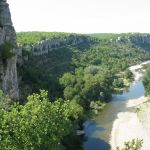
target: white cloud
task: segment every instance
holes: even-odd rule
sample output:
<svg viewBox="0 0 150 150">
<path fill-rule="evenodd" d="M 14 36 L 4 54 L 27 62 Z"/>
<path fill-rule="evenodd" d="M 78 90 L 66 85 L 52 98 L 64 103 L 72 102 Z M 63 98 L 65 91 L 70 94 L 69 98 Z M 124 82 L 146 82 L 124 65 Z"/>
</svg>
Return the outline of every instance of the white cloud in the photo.
<svg viewBox="0 0 150 150">
<path fill-rule="evenodd" d="M 150 32 L 150 17 L 149 0 L 8 0 L 11 10 L 13 23 L 17 31 L 38 31 L 36 30 L 44 31 L 48 31 L 81 32 L 87 33 L 91 32 L 95 33 L 96 32 Z"/>
</svg>

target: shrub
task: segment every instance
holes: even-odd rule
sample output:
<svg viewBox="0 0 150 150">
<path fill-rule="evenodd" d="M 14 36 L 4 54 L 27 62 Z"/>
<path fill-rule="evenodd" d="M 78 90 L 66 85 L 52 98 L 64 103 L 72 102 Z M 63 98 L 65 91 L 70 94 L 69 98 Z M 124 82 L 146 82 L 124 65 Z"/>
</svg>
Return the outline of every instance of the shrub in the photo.
<svg viewBox="0 0 150 150">
<path fill-rule="evenodd" d="M 1 45 L 0 46 L 0 51 L 2 59 L 5 60 L 12 57 L 13 55 L 14 57 L 14 53 L 11 51 L 14 47 L 12 43 L 10 42 L 6 42 Z"/>
<path fill-rule="evenodd" d="M 9 110 L 12 103 L 11 99 L 6 95 L 4 94 L 2 90 L 0 90 L 0 109 Z"/>
<path fill-rule="evenodd" d="M 2 29 L 3 25 L 2 22 L 0 20 L 0 26 Z"/>
<path fill-rule="evenodd" d="M 120 149 L 122 148 L 117 147 L 116 150 L 140 150 L 142 148 L 143 140 L 141 139 L 132 139 L 132 141 L 125 142 L 124 144 L 124 148 Z"/>
</svg>

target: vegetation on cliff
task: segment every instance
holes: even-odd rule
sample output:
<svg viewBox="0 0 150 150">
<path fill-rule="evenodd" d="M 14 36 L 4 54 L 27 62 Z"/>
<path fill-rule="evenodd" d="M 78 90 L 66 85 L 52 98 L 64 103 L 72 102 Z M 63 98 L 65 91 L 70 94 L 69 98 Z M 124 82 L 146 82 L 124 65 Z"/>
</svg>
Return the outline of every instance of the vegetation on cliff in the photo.
<svg viewBox="0 0 150 150">
<path fill-rule="evenodd" d="M 0 52 L 2 60 L 8 60 L 6 59 L 10 58 L 15 55 L 12 51 L 12 50 L 14 47 L 14 45 L 10 42 L 6 42 L 0 45 Z"/>
<path fill-rule="evenodd" d="M 82 129 L 82 122 L 89 111 L 95 114 L 100 110 L 102 110 L 108 101 L 110 101 L 113 93 L 127 86 L 132 78 L 132 74 L 128 69 L 128 67 L 150 57 L 150 54 L 143 48 L 138 46 L 131 42 L 111 40 L 104 37 L 100 39 L 91 37 L 91 40 L 96 42 L 85 41 L 77 45 L 66 45 L 55 49 L 44 55 L 37 56 L 33 56 L 28 52 L 28 60 L 23 60 L 23 64 L 18 64 L 18 73 L 20 77 L 20 86 L 23 103 L 21 104 L 16 103 L 12 104 L 10 103 L 10 99 L 6 97 L 1 93 L 0 97 L 1 101 L 0 108 L 0 120 L 1 118 L 0 127 L 0 146 L 4 149 L 37 149 L 41 150 L 50 148 L 55 149 L 70 149 L 74 150 L 81 149 L 82 143 L 80 139 L 83 136 L 76 136 L 76 129 Z M 31 32 L 27 33 L 17 33 L 19 45 L 34 45 L 42 39 L 60 37 L 62 40 L 70 34 L 62 33 L 49 33 Z M 47 90 L 48 92 L 41 90 L 39 94 L 33 94 L 31 93 L 39 92 L 39 89 Z M 31 94 L 25 101 L 25 97 L 30 94 Z M 7 98 L 7 102 L 3 100 Z M 118 37 L 113 35 L 115 38 Z"/>
<path fill-rule="evenodd" d="M 39 42 L 43 40 L 50 39 L 59 38 L 57 39 L 63 40 L 70 35 L 77 35 L 72 33 L 55 32 L 38 32 L 34 31 L 36 32 L 18 32 L 17 35 L 17 43 L 21 45 L 34 45 Z"/>
<path fill-rule="evenodd" d="M 145 75 L 143 79 L 143 83 L 146 91 L 146 95 L 149 96 L 150 94 L 150 66 L 148 63 L 145 67 L 146 71 Z"/>
<path fill-rule="evenodd" d="M 19 73 L 22 78 L 21 87 L 27 87 L 22 90 L 27 94 L 34 92 L 38 92 L 39 89 L 45 89 L 49 91 L 50 99 L 55 100 L 55 98 L 63 97 L 65 99 L 75 99 L 82 104 L 88 108 L 89 108 L 91 101 L 95 101 L 99 100 L 102 102 L 106 102 L 111 99 L 111 95 L 115 90 L 122 89 L 129 81 L 132 77 L 131 72 L 127 69 L 129 66 L 137 63 L 144 59 L 146 59 L 150 56 L 148 52 L 141 48 L 137 48 L 135 44 L 124 42 L 119 42 L 106 40 L 102 41 L 97 39 L 95 43 L 88 42 L 77 45 L 72 45 L 67 46 L 53 50 L 46 55 L 36 56 L 35 57 L 29 56 L 29 60 L 24 62 L 23 66 L 19 66 Z M 67 83 L 67 84 L 60 82 L 64 79 Z M 90 92 L 94 93 L 88 97 L 88 93 L 92 93 Z M 67 81 L 71 79 L 73 81 Z M 34 38 L 34 32 L 33 35 Z"/>
<path fill-rule="evenodd" d="M 116 150 L 141 150 L 143 142 L 143 140 L 139 139 L 132 139 L 132 140 L 124 143 L 124 147 L 123 148 L 117 147 Z"/>
</svg>

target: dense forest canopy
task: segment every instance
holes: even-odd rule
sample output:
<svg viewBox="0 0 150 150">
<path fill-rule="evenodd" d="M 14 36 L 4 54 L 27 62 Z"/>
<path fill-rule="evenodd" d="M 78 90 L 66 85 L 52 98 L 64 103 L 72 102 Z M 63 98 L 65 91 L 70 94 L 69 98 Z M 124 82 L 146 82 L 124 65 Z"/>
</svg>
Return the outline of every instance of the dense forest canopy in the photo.
<svg viewBox="0 0 150 150">
<path fill-rule="evenodd" d="M 146 70 L 146 72 L 143 79 L 143 83 L 146 91 L 146 95 L 148 95 L 149 97 L 150 93 L 150 65 L 148 64 L 144 66 Z"/>
<path fill-rule="evenodd" d="M 118 86 L 122 87 L 125 74 L 122 73 L 118 75 L 120 72 L 124 72 L 129 66 L 137 63 L 145 59 L 149 58 L 149 53 L 142 48 L 137 46 L 133 43 L 121 42 L 106 40 L 102 41 L 96 38 L 91 37 L 92 41 L 96 42 L 88 42 L 70 46 L 66 45 L 64 47 L 53 50 L 47 54 L 35 57 L 29 56 L 29 60 L 24 63 L 24 65 L 19 67 L 19 73 L 22 78 L 21 86 L 27 87 L 28 92 L 36 92 L 40 89 L 45 89 L 49 91 L 51 99 L 53 99 L 61 97 L 65 98 L 66 93 L 67 89 L 71 92 L 71 88 L 75 88 L 78 84 L 82 90 L 86 85 L 86 80 L 91 80 L 95 78 L 99 75 L 106 77 L 104 75 L 100 75 L 105 71 L 109 70 L 108 77 L 110 74 L 110 81 L 108 90 L 106 95 L 111 91 Z M 64 85 L 60 83 L 60 78 L 65 78 L 62 76 L 66 76 L 65 73 L 70 73 L 74 79 L 75 76 L 75 82 L 72 86 L 68 84 Z M 37 34 L 36 32 L 30 33 L 22 33 L 27 35 L 30 34 L 32 35 L 27 37 L 29 42 L 31 38 L 31 43 L 34 38 Z M 80 70 L 81 74 L 81 78 L 82 82 L 78 82 L 79 75 L 76 74 L 76 70 Z M 38 38 L 43 37 L 45 33 L 38 33 Z M 58 34 L 58 35 L 63 37 L 68 35 L 68 33 Z M 93 91 L 97 92 L 103 92 L 104 91 L 99 89 Z M 72 92 L 76 95 L 75 93 L 80 94 L 74 89 Z M 106 96 L 104 101 L 108 101 L 109 97 Z M 112 36 L 116 38 L 119 35 L 112 34 L 114 35 Z M 55 33 L 46 33 L 48 34 L 52 36 Z M 104 77 L 104 86 L 107 82 Z M 18 40 L 20 39 L 19 32 L 18 36 Z M 95 89 L 94 87 L 90 87 L 90 89 Z M 108 33 L 108 37 L 112 35 Z M 30 87 L 26 86 L 23 85 L 30 85 Z M 126 34 L 124 35 L 128 36 L 130 35 Z M 117 81 L 120 84 L 116 84 Z M 106 34 L 103 38 L 105 39 Z M 76 86 L 76 82 L 78 83 Z M 91 101 L 94 99 L 90 99 Z"/>
<path fill-rule="evenodd" d="M 150 35 L 147 33 L 138 33 L 130 32 L 128 33 L 99 33 L 87 34 L 93 37 L 95 37 L 99 39 L 104 40 L 117 39 L 119 37 L 125 38 L 126 39 L 130 37 L 134 37 L 135 35 L 135 37 L 140 36 Z"/>
<path fill-rule="evenodd" d="M 76 129 L 82 129 L 82 123 L 86 118 L 96 114 L 105 107 L 112 97 L 112 94 L 123 90 L 129 83 L 132 80 L 133 76 L 128 67 L 150 58 L 150 54 L 147 50 L 149 44 L 137 44 L 135 41 L 139 40 L 145 34 L 135 34 L 131 33 L 125 34 L 101 34 L 81 35 L 69 33 L 59 33 L 55 32 L 51 33 L 47 32 L 22 32 L 17 34 L 17 39 L 18 45 L 22 47 L 22 63 L 18 63 L 19 86 L 21 94 L 21 102 L 12 104 L 9 98 L 0 91 L 0 97 L 1 101 L 0 106 L 0 137 L 0 146 L 4 149 L 13 149 L 15 150 L 32 148 L 37 150 L 48 149 L 50 146 L 52 150 L 56 149 L 60 150 L 71 149 L 73 150 L 82 149 L 82 136 L 76 136 Z M 68 37 L 75 35 L 71 38 L 87 38 L 88 40 L 75 44 L 66 44 L 60 47 L 59 46 L 45 54 L 37 56 L 32 56 L 32 51 L 35 45 L 41 41 L 56 38 L 63 41 Z M 32 45 L 30 53 L 23 53 L 23 52 L 28 51 L 27 45 Z M 148 77 L 145 76 L 144 83 L 148 85 Z M 136 37 L 137 39 L 130 40 L 130 37 Z"/>
<path fill-rule="evenodd" d="M 33 32 L 18 32 L 17 35 L 17 43 L 23 45 L 33 45 L 43 40 L 57 38 L 63 40 L 70 35 L 78 35 L 74 33 L 57 32 L 41 32 L 35 31 Z"/>
<path fill-rule="evenodd" d="M 78 120 L 78 116 L 82 113 L 82 108 L 76 103 L 72 101 L 64 101 L 61 99 L 56 100 L 55 102 L 51 103 L 47 96 L 47 91 L 41 90 L 39 94 L 34 94 L 28 97 L 25 105 L 19 105 L 18 103 L 14 103 L 11 107 L 8 108 L 4 107 L 0 110 L 0 145 L 1 149 L 6 150 L 21 150 L 19 149 L 26 150 L 45 150 L 54 147 L 54 149 L 58 147 L 59 148 L 62 146 L 57 144 L 62 142 L 65 136 L 74 130 L 74 125 L 75 120 Z M 3 102 L 3 106 L 8 100 L 0 90 L 0 97 Z"/>
</svg>

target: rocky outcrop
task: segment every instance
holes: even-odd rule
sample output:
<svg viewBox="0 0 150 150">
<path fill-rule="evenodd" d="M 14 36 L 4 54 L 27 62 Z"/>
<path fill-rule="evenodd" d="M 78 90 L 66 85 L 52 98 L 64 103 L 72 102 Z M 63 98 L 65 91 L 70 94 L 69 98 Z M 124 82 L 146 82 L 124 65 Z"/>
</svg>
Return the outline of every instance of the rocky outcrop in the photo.
<svg viewBox="0 0 150 150">
<path fill-rule="evenodd" d="M 60 49 L 69 46 L 79 46 L 79 45 L 84 43 L 85 44 L 89 44 L 96 41 L 93 39 L 87 36 L 75 34 L 71 34 L 63 38 L 57 38 L 55 37 L 51 39 L 41 40 L 43 41 L 38 42 L 34 45 L 30 45 L 18 46 L 17 55 L 18 53 L 18 61 L 17 59 L 19 66 L 21 63 L 22 65 L 24 61 L 28 61 L 28 59 L 34 57 L 43 55 L 47 55 L 49 53 L 54 50 Z"/>
<path fill-rule="evenodd" d="M 88 41 L 88 39 L 83 36 L 82 36 L 71 35 L 67 37 L 62 40 L 57 38 L 54 38 L 49 40 L 49 39 L 41 41 L 35 45 L 32 49 L 32 54 L 33 56 L 37 56 L 41 55 L 46 54 L 51 51 L 55 49 L 62 48 L 69 45 L 74 46 Z M 27 48 L 29 48 L 28 46 Z"/>
<path fill-rule="evenodd" d="M 126 37 L 120 37 L 122 36 L 117 37 L 116 42 L 128 42 L 133 43 L 138 45 L 141 44 L 150 44 L 150 34 L 135 34 L 137 33 L 129 35 Z"/>
<path fill-rule="evenodd" d="M 16 99 L 15 100 L 19 98 L 19 94 L 17 76 L 16 63 L 17 59 L 16 54 L 16 34 L 14 28 L 12 24 L 10 10 L 9 11 L 9 6 L 6 2 L 6 0 L 1 0 L 0 3 L 0 89 L 2 89 L 3 90 L 5 94 L 9 95 L 12 99 Z M 9 55 L 12 54 L 14 55 Z M 11 44 L 11 48 L 10 46 Z"/>
<path fill-rule="evenodd" d="M 150 34 L 138 34 L 140 35 L 135 35 L 130 37 L 131 42 L 138 44 L 143 43 L 150 44 Z"/>
</svg>

